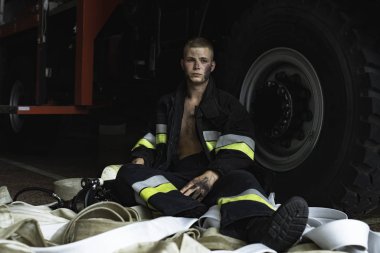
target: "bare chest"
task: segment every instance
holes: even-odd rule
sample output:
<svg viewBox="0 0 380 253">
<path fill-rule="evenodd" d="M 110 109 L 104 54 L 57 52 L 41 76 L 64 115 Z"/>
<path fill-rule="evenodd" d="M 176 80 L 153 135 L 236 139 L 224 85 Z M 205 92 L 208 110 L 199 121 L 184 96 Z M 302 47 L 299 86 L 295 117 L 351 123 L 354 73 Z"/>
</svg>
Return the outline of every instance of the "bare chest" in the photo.
<svg viewBox="0 0 380 253">
<path fill-rule="evenodd" d="M 185 100 L 183 115 L 181 125 L 181 129 L 179 141 L 178 146 L 178 151 L 180 158 L 196 153 L 200 152 L 202 150 L 200 142 L 197 134 L 196 127 L 195 112 L 195 108 L 196 104 Z"/>
<path fill-rule="evenodd" d="M 197 137 L 196 136 L 196 130 L 195 111 L 195 104 L 189 102 L 185 102 L 184 106 L 184 110 L 182 119 L 181 128 L 181 136 Z"/>
</svg>

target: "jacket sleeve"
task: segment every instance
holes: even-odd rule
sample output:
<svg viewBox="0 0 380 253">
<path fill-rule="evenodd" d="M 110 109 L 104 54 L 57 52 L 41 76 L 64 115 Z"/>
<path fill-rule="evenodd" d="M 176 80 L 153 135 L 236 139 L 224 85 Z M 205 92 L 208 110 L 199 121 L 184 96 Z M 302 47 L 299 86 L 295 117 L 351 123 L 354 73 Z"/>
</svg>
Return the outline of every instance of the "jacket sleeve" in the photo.
<svg viewBox="0 0 380 253">
<path fill-rule="evenodd" d="M 224 99 L 224 104 L 223 108 L 228 108 L 225 110 L 226 120 L 223 125 L 221 134 L 217 140 L 215 148 L 215 158 L 209 165 L 209 169 L 217 172 L 222 176 L 235 169 L 249 169 L 253 167 L 255 144 L 253 130 L 253 123 L 250 118 L 248 113 L 244 107 L 240 103 L 237 99 L 231 96 L 227 96 L 228 99 Z"/>
<path fill-rule="evenodd" d="M 137 142 L 132 149 L 131 154 L 133 158 L 143 158 L 146 166 L 152 167 L 156 161 L 157 157 L 157 150 L 160 146 L 161 150 L 166 144 L 167 136 L 166 130 L 167 131 L 166 123 L 167 117 L 167 104 L 168 96 L 164 96 L 157 102 L 156 118 L 151 124 L 149 129 L 145 135 L 140 139 Z"/>
<path fill-rule="evenodd" d="M 139 139 L 132 149 L 131 153 L 132 159 L 137 158 L 143 158 L 144 160 L 144 164 L 147 166 L 151 167 L 154 162 L 155 157 L 156 147 L 155 133 L 152 126 L 150 129 L 141 139 Z"/>
</svg>

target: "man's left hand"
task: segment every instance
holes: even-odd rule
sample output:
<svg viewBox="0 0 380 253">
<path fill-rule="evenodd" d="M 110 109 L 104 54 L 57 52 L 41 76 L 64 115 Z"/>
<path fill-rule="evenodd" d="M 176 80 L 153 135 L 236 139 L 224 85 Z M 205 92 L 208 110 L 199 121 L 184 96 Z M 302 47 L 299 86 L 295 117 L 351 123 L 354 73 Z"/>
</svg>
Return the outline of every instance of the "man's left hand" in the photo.
<svg viewBox="0 0 380 253">
<path fill-rule="evenodd" d="M 219 179 L 219 175 L 216 172 L 209 170 L 197 177 L 192 180 L 187 184 L 180 190 L 185 196 L 190 196 L 194 199 L 200 201 L 204 199 L 211 189 L 215 182 Z"/>
</svg>

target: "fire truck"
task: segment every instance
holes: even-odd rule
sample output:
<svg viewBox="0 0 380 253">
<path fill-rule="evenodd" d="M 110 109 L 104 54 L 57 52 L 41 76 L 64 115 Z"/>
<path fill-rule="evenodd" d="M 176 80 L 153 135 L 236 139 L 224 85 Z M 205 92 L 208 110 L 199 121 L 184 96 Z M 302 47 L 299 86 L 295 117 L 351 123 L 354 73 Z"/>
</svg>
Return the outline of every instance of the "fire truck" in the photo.
<svg viewBox="0 0 380 253">
<path fill-rule="evenodd" d="M 380 190 L 380 15 L 380 2 L 375 0 L 350 1 L 336 0 L 241 0 L 235 2 L 221 0 L 0 0 L 0 91 L 1 131 L 16 139 L 31 124 L 35 124 L 33 131 L 44 129 L 46 122 L 60 115 L 98 115 L 100 120 L 121 121 L 147 117 L 159 96 L 175 88 L 182 76 L 179 66 L 183 43 L 191 37 L 204 36 L 214 43 L 217 66 L 214 75 L 218 87 L 235 95 L 249 112 L 254 123 L 256 150 L 254 171 L 263 175 L 262 179 L 276 195 L 278 202 L 294 195 L 302 195 L 313 205 L 331 206 L 353 214 L 366 213 L 378 207 Z"/>
</svg>

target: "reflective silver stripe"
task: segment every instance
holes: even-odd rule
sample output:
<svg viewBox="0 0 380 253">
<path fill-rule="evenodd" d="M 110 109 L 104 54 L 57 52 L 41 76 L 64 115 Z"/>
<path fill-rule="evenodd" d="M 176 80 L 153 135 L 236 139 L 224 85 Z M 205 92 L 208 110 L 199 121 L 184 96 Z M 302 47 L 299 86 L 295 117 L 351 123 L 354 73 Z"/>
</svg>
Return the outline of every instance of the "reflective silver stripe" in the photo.
<svg viewBox="0 0 380 253">
<path fill-rule="evenodd" d="M 239 201 L 239 196 L 240 197 L 243 197 L 249 195 L 255 195 L 260 196 L 258 197 L 262 199 L 260 200 L 259 198 L 257 201 L 262 203 L 273 209 L 275 209 L 275 207 L 269 199 L 262 194 L 262 193 L 255 189 L 249 189 L 239 194 L 234 196 L 222 197 L 218 200 L 218 204 L 220 200 L 227 199 L 232 199 L 236 198 L 237 199 L 233 201 Z M 241 200 L 249 200 L 249 198 L 245 199 L 240 199 Z"/>
<path fill-rule="evenodd" d="M 232 134 L 228 134 L 220 137 L 217 142 L 216 147 L 217 148 L 232 144 L 236 143 L 240 143 L 243 142 L 249 146 L 254 152 L 255 148 L 255 142 L 250 138 L 246 136 Z"/>
<path fill-rule="evenodd" d="M 133 184 L 132 187 L 134 190 L 134 191 L 138 193 L 145 188 L 150 187 L 155 187 L 164 183 L 168 183 L 169 182 L 165 177 L 161 175 L 157 175 L 149 178 L 143 181 L 140 181 Z"/>
<path fill-rule="evenodd" d="M 214 141 L 218 140 L 219 136 L 220 138 L 221 132 L 217 131 L 203 131 L 203 136 L 205 141 Z"/>
<path fill-rule="evenodd" d="M 148 133 L 142 138 L 138 141 L 132 149 L 132 151 L 137 148 L 141 146 L 151 149 L 155 149 L 156 143 L 156 139 L 154 135 L 150 133 Z"/>
<path fill-rule="evenodd" d="M 269 203 L 271 203 L 271 201 L 269 201 L 269 199 L 262 194 L 262 193 L 255 189 L 249 189 L 235 196 L 230 196 L 232 197 L 243 196 L 249 194 L 255 194 L 259 196 L 265 200 Z"/>
<path fill-rule="evenodd" d="M 139 196 L 137 192 L 135 192 L 134 195 L 136 203 L 146 206 L 146 202 Z"/>
<path fill-rule="evenodd" d="M 156 134 L 161 133 L 167 133 L 167 125 L 165 124 L 156 124 Z"/>
<path fill-rule="evenodd" d="M 155 136 L 151 133 L 148 133 L 142 138 L 148 140 L 149 142 L 155 146 L 156 144 L 156 140 Z"/>
</svg>

